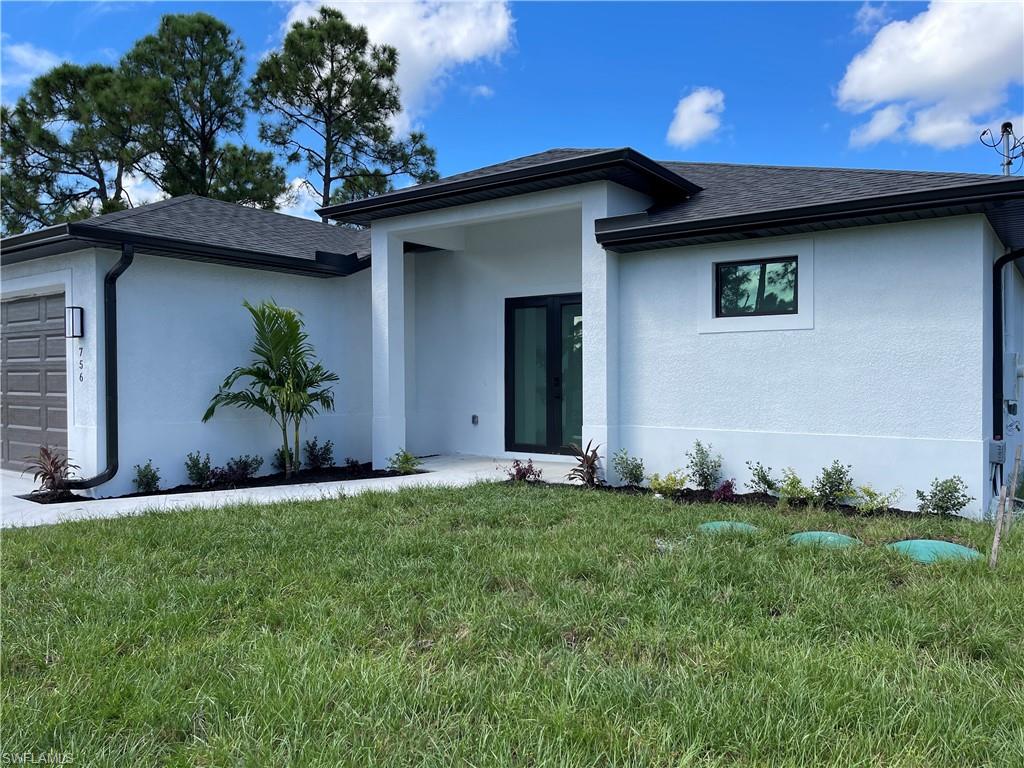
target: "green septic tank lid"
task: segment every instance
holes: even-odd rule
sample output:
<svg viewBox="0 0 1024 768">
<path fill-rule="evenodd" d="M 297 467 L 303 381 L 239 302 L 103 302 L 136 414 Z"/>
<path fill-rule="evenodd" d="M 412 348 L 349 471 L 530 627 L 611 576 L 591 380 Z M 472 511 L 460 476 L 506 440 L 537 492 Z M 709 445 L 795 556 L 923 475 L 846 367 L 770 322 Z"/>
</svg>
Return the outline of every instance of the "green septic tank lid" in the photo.
<svg viewBox="0 0 1024 768">
<path fill-rule="evenodd" d="M 726 532 L 739 533 L 754 533 L 760 530 L 756 526 L 746 523 L 735 521 L 712 521 L 703 523 L 698 526 L 698 530 L 707 533 L 722 533 Z"/>
<path fill-rule="evenodd" d="M 793 534 L 789 539 L 789 544 L 820 546 L 830 548 L 845 548 L 861 544 L 858 539 L 831 531 L 807 531 Z"/>
<path fill-rule="evenodd" d="M 890 548 L 907 555 L 916 561 L 924 563 L 930 563 L 947 560 L 967 560 L 978 559 L 982 556 L 977 550 L 950 542 L 938 540 L 919 539 L 896 542 L 886 545 Z"/>
</svg>

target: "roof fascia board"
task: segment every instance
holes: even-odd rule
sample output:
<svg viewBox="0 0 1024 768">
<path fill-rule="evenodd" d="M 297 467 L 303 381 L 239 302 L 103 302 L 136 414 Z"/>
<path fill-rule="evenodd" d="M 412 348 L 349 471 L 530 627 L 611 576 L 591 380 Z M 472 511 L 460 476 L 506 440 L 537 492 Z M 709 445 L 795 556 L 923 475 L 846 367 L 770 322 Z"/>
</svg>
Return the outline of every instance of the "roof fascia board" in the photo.
<svg viewBox="0 0 1024 768">
<path fill-rule="evenodd" d="M 341 265 L 320 259 L 311 260 L 243 249 L 208 245 L 159 236 L 108 230 L 83 223 L 72 222 L 68 225 L 72 235 L 119 244 L 131 244 L 142 250 L 158 252 L 163 255 L 179 258 L 208 261 L 228 265 L 297 273 L 312 276 L 327 277 L 344 276 L 348 274 Z"/>
<path fill-rule="evenodd" d="M 594 171 L 625 165 L 657 179 L 665 186 L 673 188 L 688 196 L 703 189 L 658 163 L 632 149 L 626 148 L 607 152 L 590 154 L 564 160 L 445 183 L 419 189 L 414 187 L 408 190 L 318 209 L 318 216 L 345 218 L 343 214 L 361 214 L 365 216 L 403 205 L 433 201 L 441 202 L 447 198 L 466 193 L 490 190 L 521 183 L 541 181 L 584 171 Z"/>
<path fill-rule="evenodd" d="M 32 243 L 22 244 L 16 247 L 4 246 L 1 258 L 4 265 L 11 265 L 49 256 L 64 254 L 95 247 L 104 247 L 107 243 L 94 239 L 85 239 L 64 235 L 57 237 L 44 238 Z"/>
<path fill-rule="evenodd" d="M 335 254 L 317 251 L 315 259 L 303 259 L 241 249 L 211 246 L 164 237 L 114 231 L 78 222 L 73 222 L 62 225 L 59 233 L 48 229 L 46 236 L 41 236 L 42 230 L 5 239 L 3 250 L 3 263 L 13 264 L 91 247 L 107 247 L 131 244 L 143 252 L 161 256 L 218 263 L 227 266 L 262 269 L 319 277 L 337 277 L 350 275 L 363 269 L 369 259 L 359 259 L 357 254 Z"/>
<path fill-rule="evenodd" d="M 748 229 L 816 223 L 834 219 L 838 216 L 867 216 L 906 211 L 936 206 L 951 206 L 994 201 L 1024 196 L 1024 178 L 1010 182 L 989 182 L 943 189 L 807 206 L 689 222 L 637 226 L 638 215 L 602 219 L 595 222 L 596 238 L 600 244 L 612 250 L 618 245 L 623 246 L 679 236 L 693 237 L 742 232 Z"/>
<path fill-rule="evenodd" d="M 4 251 L 19 250 L 44 241 L 61 239 L 68 236 L 68 224 L 64 223 L 41 228 L 42 229 L 20 233 L 3 239 Z"/>
</svg>

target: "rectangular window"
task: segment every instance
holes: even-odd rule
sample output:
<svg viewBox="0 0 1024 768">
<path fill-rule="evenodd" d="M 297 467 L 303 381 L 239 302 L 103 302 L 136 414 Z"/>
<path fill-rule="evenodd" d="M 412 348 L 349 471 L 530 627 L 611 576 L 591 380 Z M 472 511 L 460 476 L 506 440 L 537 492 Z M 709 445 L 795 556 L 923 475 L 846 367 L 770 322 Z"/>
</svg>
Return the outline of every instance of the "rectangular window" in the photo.
<svg viewBox="0 0 1024 768">
<path fill-rule="evenodd" d="M 779 258 L 748 261 L 716 263 L 715 271 L 716 318 L 797 314 L 797 256 Z"/>
</svg>

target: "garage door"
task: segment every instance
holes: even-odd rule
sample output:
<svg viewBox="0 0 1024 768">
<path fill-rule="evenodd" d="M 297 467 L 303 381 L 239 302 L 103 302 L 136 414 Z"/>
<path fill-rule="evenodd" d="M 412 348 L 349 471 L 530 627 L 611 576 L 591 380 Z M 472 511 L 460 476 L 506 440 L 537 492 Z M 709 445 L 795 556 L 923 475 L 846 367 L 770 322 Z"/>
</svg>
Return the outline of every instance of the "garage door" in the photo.
<svg viewBox="0 0 1024 768">
<path fill-rule="evenodd" d="M 25 458 L 37 453 L 41 444 L 66 450 L 67 440 L 66 343 L 64 333 L 64 294 L 6 300 L 0 306 L 2 378 L 0 385 L 0 430 L 2 434 L 2 464 L 3 468 L 22 469 L 26 466 Z"/>
</svg>

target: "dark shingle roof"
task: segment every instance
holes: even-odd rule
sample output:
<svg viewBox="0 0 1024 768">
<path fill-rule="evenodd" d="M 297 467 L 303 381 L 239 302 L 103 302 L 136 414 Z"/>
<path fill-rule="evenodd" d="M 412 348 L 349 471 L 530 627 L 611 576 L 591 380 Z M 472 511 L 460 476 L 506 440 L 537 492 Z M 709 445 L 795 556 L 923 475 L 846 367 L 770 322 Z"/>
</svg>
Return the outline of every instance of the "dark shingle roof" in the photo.
<svg viewBox="0 0 1024 768">
<path fill-rule="evenodd" d="M 184 195 L 79 222 L 79 228 L 94 228 L 104 231 L 160 237 L 206 246 L 240 249 L 280 256 L 314 260 L 317 251 L 335 254 L 356 254 L 365 257 L 369 252 L 369 231 L 330 225 L 266 210 L 258 209 L 193 195 Z"/>
<path fill-rule="evenodd" d="M 381 195 L 378 199 L 402 194 L 409 189 L 424 189 L 442 186 L 456 182 L 496 175 L 502 173 L 536 167 L 541 165 L 613 151 L 609 148 L 555 148 L 478 168 L 444 177 L 432 182 L 428 182 Z"/>
<path fill-rule="evenodd" d="M 537 191 L 541 184 L 523 184 L 521 179 L 544 179 L 547 186 L 581 183 L 600 179 L 623 182 L 607 173 L 584 175 L 579 168 L 643 163 L 645 174 L 661 174 L 671 182 L 649 191 L 655 203 L 649 211 L 599 221 L 597 238 L 603 243 L 615 241 L 615 232 L 634 232 L 659 230 L 719 227 L 718 238 L 730 236 L 722 232 L 740 222 L 790 216 L 833 216 L 849 225 L 920 217 L 907 211 L 928 209 L 931 216 L 991 210 L 987 201 L 1021 197 L 1024 187 L 1022 179 L 984 174 L 726 164 L 651 160 L 630 149 L 557 148 L 480 168 L 365 200 L 324 209 L 328 216 L 365 223 L 375 219 Z M 879 208 L 855 222 L 841 214 L 867 210 Z M 971 198 L 973 207 L 965 207 L 964 198 Z"/>
<path fill-rule="evenodd" d="M 375 219 L 422 212 L 597 181 L 610 181 L 648 194 L 655 199 L 676 199 L 699 190 L 698 186 L 668 168 L 628 147 L 612 149 L 554 149 L 371 197 L 321 208 L 318 212 L 333 219 L 365 224 Z"/>
<path fill-rule="evenodd" d="M 704 188 L 689 199 L 652 210 L 648 218 L 650 224 L 697 221 L 723 217 L 790 209 L 802 206 L 867 199 L 898 194 L 931 191 L 1002 180 L 1003 176 L 982 174 L 777 166 L 665 161 L 658 162 Z"/>
</svg>

